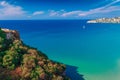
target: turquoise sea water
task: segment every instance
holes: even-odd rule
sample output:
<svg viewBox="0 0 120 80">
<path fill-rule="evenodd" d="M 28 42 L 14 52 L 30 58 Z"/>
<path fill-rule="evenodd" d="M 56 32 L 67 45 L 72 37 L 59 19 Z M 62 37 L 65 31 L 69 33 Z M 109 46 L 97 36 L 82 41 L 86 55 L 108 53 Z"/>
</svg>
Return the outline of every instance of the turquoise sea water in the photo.
<svg viewBox="0 0 120 80">
<path fill-rule="evenodd" d="M 22 40 L 27 44 L 29 45 L 37 48 L 46 54 L 50 59 L 64 63 L 68 65 L 70 65 L 78 67 L 77 71 L 81 74 L 84 75 L 85 80 L 118 80 L 120 79 L 119 75 L 120 77 L 120 24 L 87 24 L 85 20 L 38 20 L 24 21 L 26 20 L 21 21 L 17 20 L 19 21 L 0 21 L 0 26 L 5 28 L 16 29 L 20 32 Z"/>
</svg>

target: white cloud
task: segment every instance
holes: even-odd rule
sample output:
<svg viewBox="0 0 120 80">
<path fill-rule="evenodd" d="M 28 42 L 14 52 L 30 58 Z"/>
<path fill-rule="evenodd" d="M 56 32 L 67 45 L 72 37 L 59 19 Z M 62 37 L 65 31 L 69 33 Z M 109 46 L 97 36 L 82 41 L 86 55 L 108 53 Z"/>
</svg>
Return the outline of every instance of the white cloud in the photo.
<svg viewBox="0 0 120 80">
<path fill-rule="evenodd" d="M 120 0 L 114 0 L 114 1 L 104 6 L 97 8 L 88 10 L 88 11 L 77 10 L 75 11 L 65 12 L 61 15 L 64 17 L 71 16 L 75 15 L 79 17 L 85 17 L 93 15 L 102 14 L 106 13 L 109 14 L 110 12 L 119 11 L 120 11 L 120 6 L 111 6 L 114 4 L 120 2 Z"/>
<path fill-rule="evenodd" d="M 86 11 L 80 10 L 69 11 L 69 12 L 64 10 L 64 9 L 58 11 L 52 10 L 48 10 L 48 14 L 45 15 L 48 17 L 58 17 L 62 18 L 67 17 L 74 17 L 72 18 L 76 17 L 79 18 L 79 17 L 83 18 L 81 17 L 85 18 L 90 17 L 94 17 L 95 15 L 98 16 L 102 15 L 106 14 L 104 15 L 110 14 L 110 16 L 112 12 L 117 11 L 117 13 L 120 13 L 120 6 L 112 6 L 115 4 L 119 2 L 120 2 L 120 0 L 114 0 L 114 1 L 108 4 L 98 8 L 92 9 Z M 0 1 L 0 19 L 5 19 L 12 18 L 10 19 L 14 18 L 12 19 L 16 18 L 20 19 L 25 18 L 39 18 L 35 15 L 41 15 L 45 13 L 45 11 L 37 11 L 31 14 L 32 13 L 27 13 L 26 10 L 25 12 L 21 6 L 17 6 L 9 3 L 5 1 Z M 14 2 L 12 0 L 10 1 Z"/>
<path fill-rule="evenodd" d="M 4 1 L 2 1 L 1 3 L 0 1 L 0 5 L 3 6 L 7 6 L 9 4 Z"/>
<path fill-rule="evenodd" d="M 85 16 L 93 14 L 102 13 L 107 13 L 115 11 L 119 11 L 120 10 L 120 6 L 111 6 L 114 4 L 120 2 L 120 0 L 116 0 L 104 6 L 94 9 L 92 9 L 88 11 L 84 11 L 78 15 L 80 16 Z M 81 15 L 81 14 L 82 14 L 83 15 Z"/>
<path fill-rule="evenodd" d="M 112 6 L 115 4 L 120 2 L 120 0 L 113 0 L 112 2 L 101 7 L 95 8 L 96 9 L 91 9 L 86 11 L 80 10 L 70 11 L 68 12 L 64 10 L 65 11 L 59 10 L 61 11 L 57 11 L 51 10 L 50 12 L 50 16 L 54 16 L 65 17 L 95 17 L 96 16 L 101 17 L 98 15 L 102 15 L 106 16 L 110 14 L 111 16 L 111 12 L 112 12 L 116 11 L 120 13 L 120 6 Z"/>
<path fill-rule="evenodd" d="M 62 14 L 62 16 L 67 17 L 65 16 L 73 15 L 83 12 L 81 11 L 70 11 L 72 12 L 67 12 Z"/>
<path fill-rule="evenodd" d="M 49 10 L 49 16 L 60 16 L 66 11 L 63 9 L 59 11 L 51 10 Z"/>
<path fill-rule="evenodd" d="M 102 7 L 104 8 L 108 7 L 119 2 L 120 2 L 120 0 L 113 0 L 112 2 Z"/>
<path fill-rule="evenodd" d="M 5 18 L 10 17 L 15 17 L 24 15 L 24 14 L 27 12 L 23 10 L 21 6 L 18 6 L 12 5 L 5 1 L 1 1 L 0 4 L 0 17 L 4 18 L 3 17 Z"/>
<path fill-rule="evenodd" d="M 50 14 L 49 12 L 49 16 L 59 16 L 59 11 L 49 10 Z"/>
<path fill-rule="evenodd" d="M 34 15 L 39 15 L 44 14 L 44 11 L 37 11 L 32 14 Z"/>
<path fill-rule="evenodd" d="M 101 14 L 108 13 L 109 14 L 111 12 L 116 11 L 120 11 L 120 7 L 118 6 L 111 6 L 109 7 L 104 9 L 102 8 L 98 8 L 87 11 L 84 11 L 78 14 L 80 16 L 88 16 L 94 14 Z"/>
</svg>

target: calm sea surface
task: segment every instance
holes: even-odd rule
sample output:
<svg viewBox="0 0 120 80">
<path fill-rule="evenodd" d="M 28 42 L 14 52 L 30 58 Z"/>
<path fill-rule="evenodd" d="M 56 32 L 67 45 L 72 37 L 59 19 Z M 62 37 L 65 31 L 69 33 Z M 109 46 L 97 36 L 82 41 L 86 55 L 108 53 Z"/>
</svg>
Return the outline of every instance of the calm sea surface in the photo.
<svg viewBox="0 0 120 80">
<path fill-rule="evenodd" d="M 78 67 L 78 72 L 81 74 L 83 74 L 85 79 L 88 80 L 120 80 L 120 33 L 120 24 L 88 24 L 87 25 L 86 20 L 24 20 L 18 21 L 20 20 L 14 20 L 10 21 L 6 20 L 7 21 L 0 21 L 0 27 L 6 28 L 15 29 L 19 31 L 21 35 L 21 39 L 27 44 L 29 45 L 37 48 L 46 54 L 50 59 L 64 63 L 68 65 L 70 65 Z"/>
</svg>

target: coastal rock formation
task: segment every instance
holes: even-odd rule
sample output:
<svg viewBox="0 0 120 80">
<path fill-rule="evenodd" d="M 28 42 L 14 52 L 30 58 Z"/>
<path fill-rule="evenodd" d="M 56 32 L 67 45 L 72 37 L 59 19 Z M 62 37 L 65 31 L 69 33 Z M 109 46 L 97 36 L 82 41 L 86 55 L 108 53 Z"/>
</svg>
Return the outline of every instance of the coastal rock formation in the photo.
<svg viewBox="0 0 120 80">
<path fill-rule="evenodd" d="M 18 31 L 14 30 L 4 29 L 0 29 L 6 33 L 6 38 L 9 39 L 16 39 L 20 40 L 20 37 Z"/>
<path fill-rule="evenodd" d="M 117 17 L 113 18 L 103 18 L 94 20 L 90 20 L 86 22 L 88 23 L 120 23 L 120 17 Z"/>
<path fill-rule="evenodd" d="M 65 74 L 66 66 L 63 64 L 53 61 L 49 59 L 48 58 L 45 54 L 41 52 L 36 49 L 26 45 L 20 40 L 20 37 L 18 32 L 14 30 L 4 29 L 0 29 L 0 80 L 70 80 Z"/>
</svg>

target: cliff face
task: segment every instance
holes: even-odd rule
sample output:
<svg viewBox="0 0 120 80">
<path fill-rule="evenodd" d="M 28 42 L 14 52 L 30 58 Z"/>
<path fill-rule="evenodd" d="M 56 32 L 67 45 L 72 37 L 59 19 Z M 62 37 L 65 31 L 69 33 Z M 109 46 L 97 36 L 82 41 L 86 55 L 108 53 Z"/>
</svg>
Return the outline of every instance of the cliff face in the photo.
<svg viewBox="0 0 120 80">
<path fill-rule="evenodd" d="M 18 32 L 19 31 L 6 29 L 0 29 L 6 33 L 6 38 L 8 39 L 12 38 L 10 39 L 16 39 L 20 40 L 20 36 Z"/>
<path fill-rule="evenodd" d="M 0 73 L 0 80 L 70 80 L 69 78 L 65 76 L 65 72 L 66 66 L 63 64 L 56 62 L 53 61 L 49 59 L 48 58 L 46 55 L 36 49 L 26 45 L 20 40 L 20 37 L 18 32 L 14 30 L 4 29 L 0 29 Z"/>
</svg>

